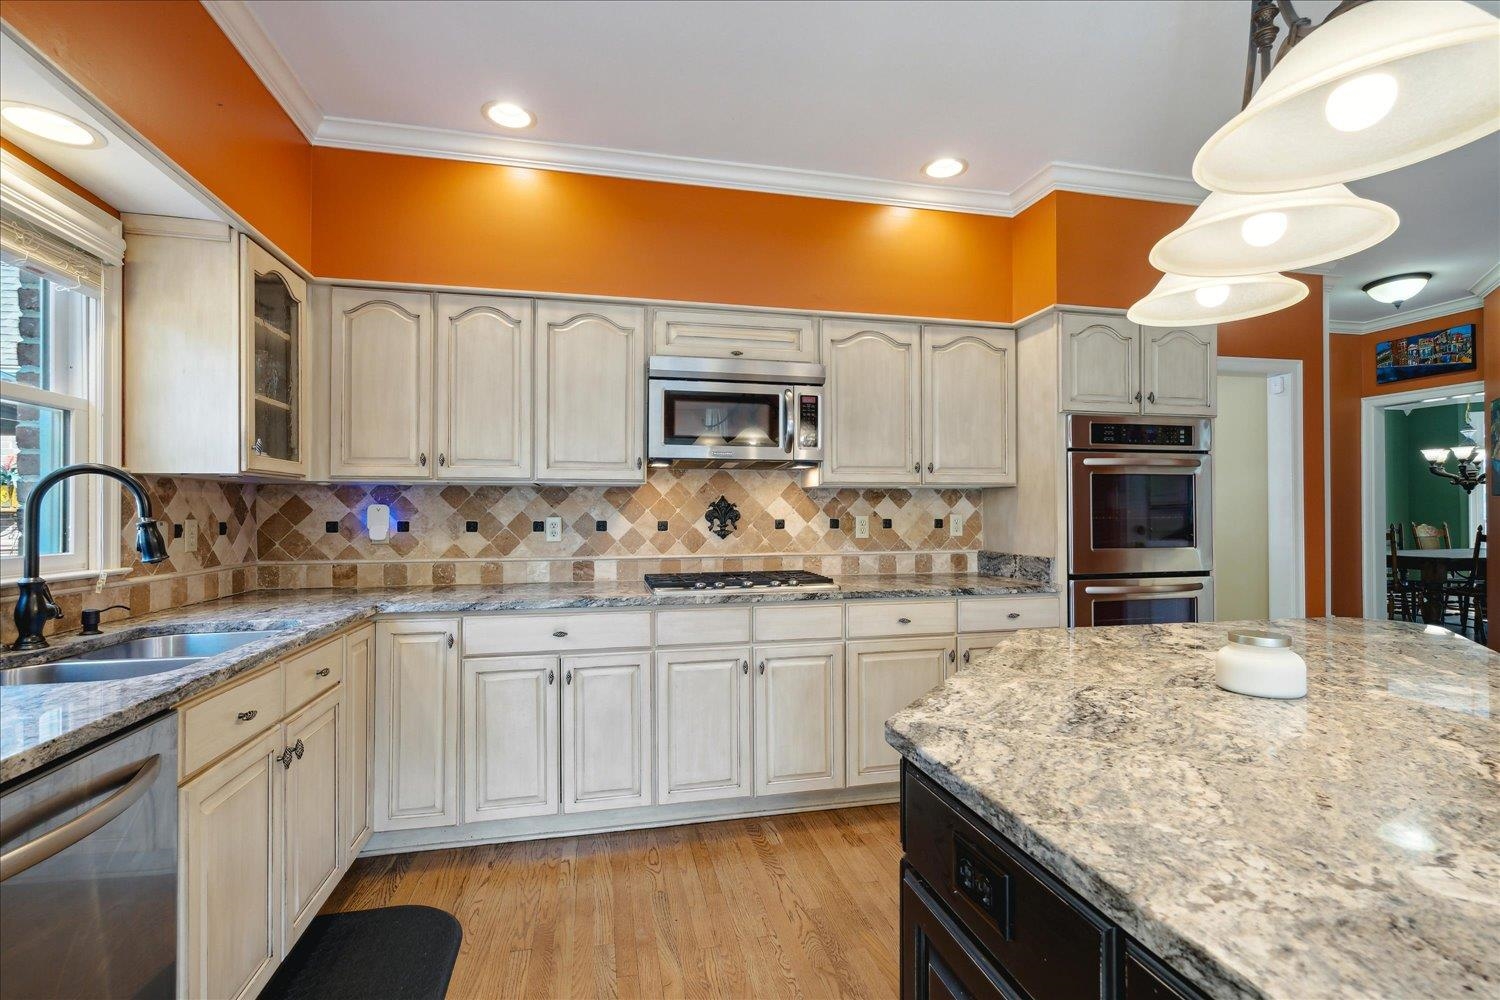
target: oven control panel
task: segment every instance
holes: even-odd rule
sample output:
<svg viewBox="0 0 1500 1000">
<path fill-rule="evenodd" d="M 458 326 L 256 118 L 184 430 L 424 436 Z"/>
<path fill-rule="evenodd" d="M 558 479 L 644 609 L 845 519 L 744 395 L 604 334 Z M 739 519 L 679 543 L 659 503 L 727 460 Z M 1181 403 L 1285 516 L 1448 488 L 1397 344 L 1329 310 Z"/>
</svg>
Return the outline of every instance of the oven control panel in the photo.
<svg viewBox="0 0 1500 1000">
<path fill-rule="evenodd" d="M 799 448 L 817 448 L 819 443 L 820 397 L 814 394 L 799 394 L 798 402 L 797 435 Z"/>
<path fill-rule="evenodd" d="M 1194 445 L 1193 436 L 1193 427 L 1184 425 L 1141 424 L 1127 423 L 1093 423 L 1090 428 L 1090 444 L 1103 446 L 1126 445 L 1143 445 L 1176 448 L 1190 448 Z"/>
<path fill-rule="evenodd" d="M 1076 414 L 1068 419 L 1068 448 L 1111 451 L 1128 450 L 1205 453 L 1210 451 L 1211 421 L 1207 418 L 1190 418 L 1092 415 Z"/>
</svg>

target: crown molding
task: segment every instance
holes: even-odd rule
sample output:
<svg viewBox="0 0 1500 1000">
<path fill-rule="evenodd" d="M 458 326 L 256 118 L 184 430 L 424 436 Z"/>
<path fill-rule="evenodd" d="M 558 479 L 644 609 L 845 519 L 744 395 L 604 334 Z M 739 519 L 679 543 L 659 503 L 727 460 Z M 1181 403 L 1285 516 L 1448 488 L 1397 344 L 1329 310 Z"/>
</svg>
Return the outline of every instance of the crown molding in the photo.
<svg viewBox="0 0 1500 1000">
<path fill-rule="evenodd" d="M 1045 165 L 1010 193 L 1014 214 L 1018 214 L 1054 190 L 1190 205 L 1200 204 L 1208 194 L 1190 178 L 1127 170 L 1097 167 L 1060 161 Z"/>
<path fill-rule="evenodd" d="M 242 0 L 201 0 L 202 5 L 308 140 L 313 141 L 324 118 L 322 110 L 278 51 L 253 13 Z"/>
<path fill-rule="evenodd" d="M 1500 262 L 1498 262 L 1482 275 L 1469 290 L 1473 295 L 1483 299 L 1500 286 Z"/>
<path fill-rule="evenodd" d="M 1475 294 L 1453 299 L 1416 309 L 1400 311 L 1391 316 L 1360 322 L 1329 321 L 1328 325 L 1330 334 L 1361 335 L 1383 331 L 1482 307 L 1483 299 Z"/>
</svg>

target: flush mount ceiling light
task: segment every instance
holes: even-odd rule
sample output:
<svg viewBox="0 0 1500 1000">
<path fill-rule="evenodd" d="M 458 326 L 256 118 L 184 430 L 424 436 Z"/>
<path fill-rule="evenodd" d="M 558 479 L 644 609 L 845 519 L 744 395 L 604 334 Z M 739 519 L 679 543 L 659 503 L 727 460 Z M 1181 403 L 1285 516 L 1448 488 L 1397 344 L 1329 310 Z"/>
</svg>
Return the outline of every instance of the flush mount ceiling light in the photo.
<svg viewBox="0 0 1500 1000">
<path fill-rule="evenodd" d="M 46 108 L 21 102 L 7 101 L 0 103 L 0 120 L 34 137 L 76 148 L 101 148 L 107 143 L 105 137 L 95 129 L 72 117 Z"/>
<path fill-rule="evenodd" d="M 1274 195 L 1210 194 L 1184 225 L 1161 239 L 1150 252 L 1149 261 L 1159 271 L 1196 276 L 1227 276 L 1293 270 L 1329 262 L 1371 247 L 1391 235 L 1399 225 L 1398 213 L 1384 204 L 1358 197 L 1342 184 Z"/>
<path fill-rule="evenodd" d="M 1398 310 L 1403 303 L 1421 292 L 1433 275 L 1428 272 L 1415 272 L 1383 278 L 1363 285 L 1362 290 L 1377 302 L 1394 305 Z"/>
<path fill-rule="evenodd" d="M 1462 0 L 1345 0 L 1316 29 L 1307 18 L 1298 17 L 1289 0 L 1252 0 L 1251 45 L 1243 110 L 1215 133 L 1200 150 L 1193 165 L 1193 179 L 1209 190 L 1242 193 L 1282 192 L 1322 186 L 1380 174 L 1430 158 L 1500 130 L 1500 19 Z M 1271 48 L 1279 30 L 1275 22 L 1279 13 L 1291 28 L 1272 70 Z M 1252 97 L 1257 53 L 1262 84 Z"/>
<path fill-rule="evenodd" d="M 1132 322 L 1152 327 L 1209 325 L 1251 318 L 1291 306 L 1307 296 L 1309 288 L 1301 282 L 1277 273 L 1221 277 L 1200 277 L 1171 274 L 1164 275 L 1152 292 L 1129 308 L 1127 318 Z"/>
<path fill-rule="evenodd" d="M 528 128 L 535 124 L 535 116 L 523 107 L 511 102 L 495 101 L 485 105 L 482 110 L 484 115 L 493 123 L 502 127 L 516 130 Z"/>
<path fill-rule="evenodd" d="M 923 167 L 923 172 L 926 176 L 936 179 L 947 179 L 958 176 L 967 170 L 968 165 L 965 160 L 951 157 L 941 157 L 931 161 Z"/>
</svg>

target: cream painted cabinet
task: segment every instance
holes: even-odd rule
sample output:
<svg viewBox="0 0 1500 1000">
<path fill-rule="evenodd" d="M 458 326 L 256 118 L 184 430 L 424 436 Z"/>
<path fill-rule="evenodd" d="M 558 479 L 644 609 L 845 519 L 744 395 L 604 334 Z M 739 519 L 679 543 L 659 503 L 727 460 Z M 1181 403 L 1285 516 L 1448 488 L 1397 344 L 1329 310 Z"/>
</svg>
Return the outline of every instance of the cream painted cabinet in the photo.
<svg viewBox="0 0 1500 1000">
<path fill-rule="evenodd" d="M 123 218 L 127 247 L 123 286 L 123 390 L 131 411 L 125 427 L 124 463 L 135 472 L 149 474 L 242 475 L 300 478 L 309 475 L 309 366 L 306 346 L 308 287 L 302 276 L 243 234 L 218 222 L 127 214 Z"/>
<path fill-rule="evenodd" d="M 457 619 L 412 619 L 383 622 L 377 626 L 373 808 L 373 829 L 377 831 L 452 825 L 458 822 L 459 662 L 456 647 Z"/>
<path fill-rule="evenodd" d="M 553 655 L 464 659 L 463 666 L 463 764 L 465 787 L 463 822 L 471 822 L 553 814 L 559 811 L 560 748 L 559 731 L 561 664 Z"/>
<path fill-rule="evenodd" d="M 958 638 L 958 668 L 962 669 L 969 666 L 998 645 L 1007 637 L 1008 633 L 987 633 L 960 634 Z"/>
<path fill-rule="evenodd" d="M 1145 414 L 1212 415 L 1216 412 L 1217 359 L 1217 326 L 1169 328 L 1142 327 L 1141 412 Z"/>
<path fill-rule="evenodd" d="M 375 641 L 373 626 L 365 626 L 349 636 L 345 649 L 345 665 L 342 689 L 344 702 L 341 724 L 344 735 L 343 763 L 345 776 L 340 785 L 340 799 L 343 805 L 341 828 L 344 840 L 343 864 L 351 863 L 371 833 L 370 792 L 370 774 L 374 704 Z"/>
<path fill-rule="evenodd" d="M 284 847 L 283 940 L 288 950 L 312 919 L 342 873 L 340 777 L 343 772 L 343 736 L 341 722 L 341 690 L 329 691 L 293 716 L 285 724 L 284 779 Z"/>
<path fill-rule="evenodd" d="M 919 328 L 911 324 L 827 319 L 821 323 L 822 353 L 827 372 L 825 396 L 829 412 L 822 481 L 829 484 L 917 484 L 921 482 L 921 353 Z"/>
<path fill-rule="evenodd" d="M 651 310 L 652 354 L 772 361 L 817 362 L 819 358 L 817 319 L 808 315 L 755 313 L 730 310 L 662 307 Z"/>
<path fill-rule="evenodd" d="M 643 307 L 587 302 L 542 301 L 537 304 L 535 364 L 535 479 L 547 481 L 639 483 L 644 481 L 645 311 Z"/>
<path fill-rule="evenodd" d="M 1141 399 L 1139 366 L 1140 358 L 1141 328 L 1120 315 L 1063 313 L 1061 317 L 1060 340 L 1063 410 L 1075 412 L 1137 413 Z"/>
<path fill-rule="evenodd" d="M 753 651 L 755 690 L 755 791 L 757 796 L 844 788 L 844 645 L 839 641 L 800 644 L 758 646 Z"/>
<path fill-rule="evenodd" d="M 562 694 L 562 798 L 564 811 L 571 813 L 651 805 L 653 800 L 652 770 L 651 655 L 649 651 L 564 657 L 560 660 L 564 682 Z"/>
<path fill-rule="evenodd" d="M 182 946 L 179 992 L 186 997 L 254 998 L 275 970 L 282 954 L 282 800 L 281 729 L 279 725 L 184 785 L 179 796 Z"/>
<path fill-rule="evenodd" d="M 885 721 L 942 682 L 954 669 L 957 651 L 953 634 L 925 638 L 864 640 L 847 643 L 847 784 L 851 786 L 892 782 L 898 779 L 900 756 L 885 740 Z"/>
<path fill-rule="evenodd" d="M 747 646 L 662 651 L 655 654 L 656 752 L 657 804 L 744 797 L 752 793 L 751 756 L 751 702 L 750 651 Z"/>
<path fill-rule="evenodd" d="M 1016 372 L 1014 331 L 977 328 L 925 327 L 922 332 L 923 483 L 931 485 L 992 486 L 1016 484 Z"/>
<path fill-rule="evenodd" d="M 354 288 L 335 288 L 331 296 L 330 473 L 334 478 L 428 478 L 431 447 L 433 324 L 432 297 L 426 293 Z"/>
<path fill-rule="evenodd" d="M 489 481 L 531 480 L 533 303 L 528 299 L 442 294 L 436 297 L 436 409 L 435 474 L 437 479 L 477 479 Z"/>
</svg>

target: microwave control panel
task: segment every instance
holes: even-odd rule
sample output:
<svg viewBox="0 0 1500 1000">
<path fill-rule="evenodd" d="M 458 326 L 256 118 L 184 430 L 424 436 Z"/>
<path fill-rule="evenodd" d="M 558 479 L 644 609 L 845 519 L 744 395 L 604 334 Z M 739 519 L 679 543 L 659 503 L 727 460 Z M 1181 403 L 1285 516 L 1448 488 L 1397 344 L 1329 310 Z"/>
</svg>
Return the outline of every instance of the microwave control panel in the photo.
<svg viewBox="0 0 1500 1000">
<path fill-rule="evenodd" d="M 798 446 L 804 448 L 816 448 L 819 444 L 819 423 L 820 397 L 816 395 L 799 395 L 798 414 Z"/>
</svg>

